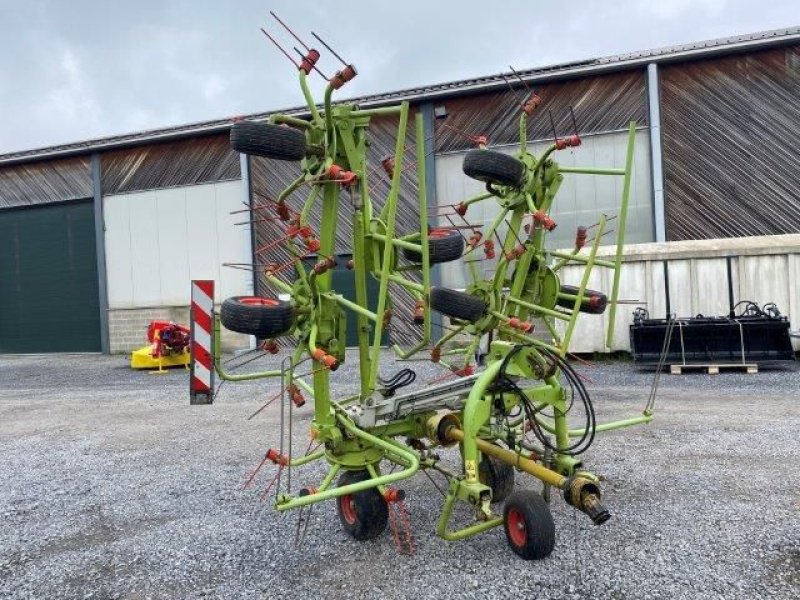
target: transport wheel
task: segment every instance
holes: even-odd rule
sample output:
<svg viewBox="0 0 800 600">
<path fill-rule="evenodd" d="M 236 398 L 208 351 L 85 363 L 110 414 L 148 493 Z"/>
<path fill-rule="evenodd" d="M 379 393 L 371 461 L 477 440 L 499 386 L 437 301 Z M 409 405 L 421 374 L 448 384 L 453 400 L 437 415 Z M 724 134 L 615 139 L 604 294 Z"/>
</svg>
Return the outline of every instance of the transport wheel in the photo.
<svg viewBox="0 0 800 600">
<path fill-rule="evenodd" d="M 607 296 L 601 292 L 589 289 L 586 289 L 584 299 L 579 310 L 580 312 L 592 314 L 602 314 L 605 312 L 608 302 Z M 577 295 L 580 287 L 562 284 L 559 291 L 566 294 Z M 574 301 L 562 298 L 558 298 L 556 302 L 559 306 L 571 309 L 574 305 Z"/>
<path fill-rule="evenodd" d="M 481 460 L 478 466 L 478 476 L 481 483 L 490 487 L 492 491 L 492 502 L 502 502 L 513 492 L 515 475 L 513 467 L 491 456 L 484 455 Z"/>
<path fill-rule="evenodd" d="M 233 124 L 230 134 L 230 145 L 235 151 L 245 154 L 265 157 L 279 160 L 298 161 L 304 158 L 307 149 L 305 135 L 302 131 L 287 126 L 251 121 L 240 121 Z"/>
<path fill-rule="evenodd" d="M 375 487 L 363 491 L 338 497 L 336 501 L 337 511 L 344 530 L 356 540 L 364 541 L 376 538 L 386 529 L 388 518 L 388 508 L 385 500 Z M 346 471 L 338 478 L 338 487 L 370 479 L 369 473 L 365 470 Z"/>
<path fill-rule="evenodd" d="M 294 322 L 294 310 L 291 303 L 274 299 L 250 296 L 242 296 L 227 298 L 222 304 L 220 314 L 221 323 L 229 330 L 262 338 L 269 338 L 286 333 L 291 329 Z"/>
<path fill-rule="evenodd" d="M 547 504 L 539 494 L 531 490 L 520 490 L 511 494 L 506 502 L 504 510 L 504 526 L 508 543 L 516 554 L 526 560 L 537 560 L 545 558 L 551 554 L 555 543 L 555 531 L 553 519 Z"/>
<path fill-rule="evenodd" d="M 462 163 L 463 172 L 468 176 L 474 179 L 485 182 L 516 187 L 521 184 L 524 173 L 524 166 L 522 162 L 512 156 L 499 152 L 490 150 L 472 149 L 467 152 Z"/>
<path fill-rule="evenodd" d="M 430 264 L 435 264 L 448 262 L 459 259 L 463 255 L 464 247 L 464 239 L 457 230 L 444 228 L 434 228 L 429 231 L 428 237 L 429 251 L 429 260 Z M 405 258 L 414 263 L 422 263 L 422 257 L 420 253 L 406 248 L 402 249 Z"/>
<path fill-rule="evenodd" d="M 472 322 L 480 320 L 486 313 L 487 307 L 483 300 L 469 294 L 447 288 L 433 287 L 430 292 L 430 307 L 446 316 L 465 321 Z"/>
</svg>

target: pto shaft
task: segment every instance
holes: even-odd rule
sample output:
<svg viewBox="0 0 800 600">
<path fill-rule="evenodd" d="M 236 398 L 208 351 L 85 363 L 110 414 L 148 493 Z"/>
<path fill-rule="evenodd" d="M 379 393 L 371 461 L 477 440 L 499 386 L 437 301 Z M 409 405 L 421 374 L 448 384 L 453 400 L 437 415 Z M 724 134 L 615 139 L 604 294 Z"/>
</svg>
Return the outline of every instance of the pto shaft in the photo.
<svg viewBox="0 0 800 600">
<path fill-rule="evenodd" d="M 562 489 L 567 485 L 567 478 L 539 464 L 534 461 L 523 457 L 516 453 L 486 441 L 478 438 L 476 444 L 481 453 L 492 456 L 533 476 L 552 486 Z M 450 441 L 458 441 L 460 442 L 464 440 L 464 431 L 455 427 L 449 427 L 447 430 L 447 436 Z"/>
<path fill-rule="evenodd" d="M 610 517 L 610 513 L 602 504 L 600 500 L 601 496 L 599 488 L 591 481 L 582 477 L 565 477 L 560 474 L 514 452 L 479 438 L 475 440 L 477 448 L 484 454 L 492 456 L 533 476 L 547 484 L 551 485 L 563 491 L 564 498 L 567 503 L 588 515 L 595 525 L 604 524 Z M 463 442 L 465 436 L 464 431 L 453 425 L 445 428 L 445 439 L 450 442 Z"/>
</svg>

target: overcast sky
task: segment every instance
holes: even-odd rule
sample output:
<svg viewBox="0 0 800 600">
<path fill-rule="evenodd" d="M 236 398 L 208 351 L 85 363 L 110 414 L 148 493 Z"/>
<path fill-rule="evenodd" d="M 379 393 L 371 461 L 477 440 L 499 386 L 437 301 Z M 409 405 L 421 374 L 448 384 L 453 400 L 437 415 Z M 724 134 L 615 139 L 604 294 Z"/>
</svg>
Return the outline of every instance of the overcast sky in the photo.
<svg viewBox="0 0 800 600">
<path fill-rule="evenodd" d="M 800 25 L 799 0 L 619 0 L 526 1 L 348 0 L 329 1 L 269 0 L 0 0 L 0 153 L 300 105 L 302 101 L 291 66 L 258 30 L 263 24 L 291 48 L 292 41 L 267 14 L 272 8 L 310 44 L 313 29 L 358 68 L 359 75 L 346 89 L 348 95 L 359 95 L 500 72 L 511 65 L 525 68 L 727 36 Z M 330 74 L 339 64 L 325 53 L 319 65 Z"/>
</svg>

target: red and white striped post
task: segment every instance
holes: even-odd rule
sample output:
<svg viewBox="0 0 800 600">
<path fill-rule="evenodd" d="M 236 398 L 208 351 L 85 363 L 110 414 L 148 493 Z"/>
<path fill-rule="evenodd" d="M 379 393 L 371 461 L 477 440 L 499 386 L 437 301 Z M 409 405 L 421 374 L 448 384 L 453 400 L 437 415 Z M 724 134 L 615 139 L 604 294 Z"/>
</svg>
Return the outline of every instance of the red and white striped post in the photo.
<svg viewBox="0 0 800 600">
<path fill-rule="evenodd" d="M 213 352 L 214 330 L 214 280 L 192 280 L 191 287 L 191 301 L 190 318 L 191 342 L 190 404 L 209 404 L 213 403 L 214 381 Z"/>
</svg>

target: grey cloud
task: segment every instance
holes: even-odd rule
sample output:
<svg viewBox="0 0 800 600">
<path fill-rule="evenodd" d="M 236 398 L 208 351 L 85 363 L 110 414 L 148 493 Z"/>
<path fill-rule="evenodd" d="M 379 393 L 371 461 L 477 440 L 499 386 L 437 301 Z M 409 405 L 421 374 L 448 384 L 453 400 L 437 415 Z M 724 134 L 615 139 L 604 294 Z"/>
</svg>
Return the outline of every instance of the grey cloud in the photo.
<svg viewBox="0 0 800 600">
<path fill-rule="evenodd" d="M 113 0 L 104 2 L 43 0 L 22 2 L 3 0 L 0 4 L 3 51 L 0 55 L 0 153 L 126 132 L 294 106 L 303 104 L 290 65 L 257 30 L 265 24 L 290 48 L 293 41 L 272 22 L 267 11 L 272 8 L 310 42 L 309 30 L 315 30 L 358 67 L 360 74 L 348 87 L 347 95 L 359 95 L 498 72 L 511 64 L 523 68 L 795 25 L 800 21 L 795 0 L 771 1 L 769 12 L 756 2 L 739 0 L 624 0 L 617 2 L 590 1 L 567 3 L 536 0 L 499 2 L 407 0 L 402 3 L 361 0 L 318 2 L 240 0 L 236 2 L 140 0 L 136 2 Z M 337 62 L 325 53 L 320 66 L 329 73 L 337 69 Z"/>
</svg>

